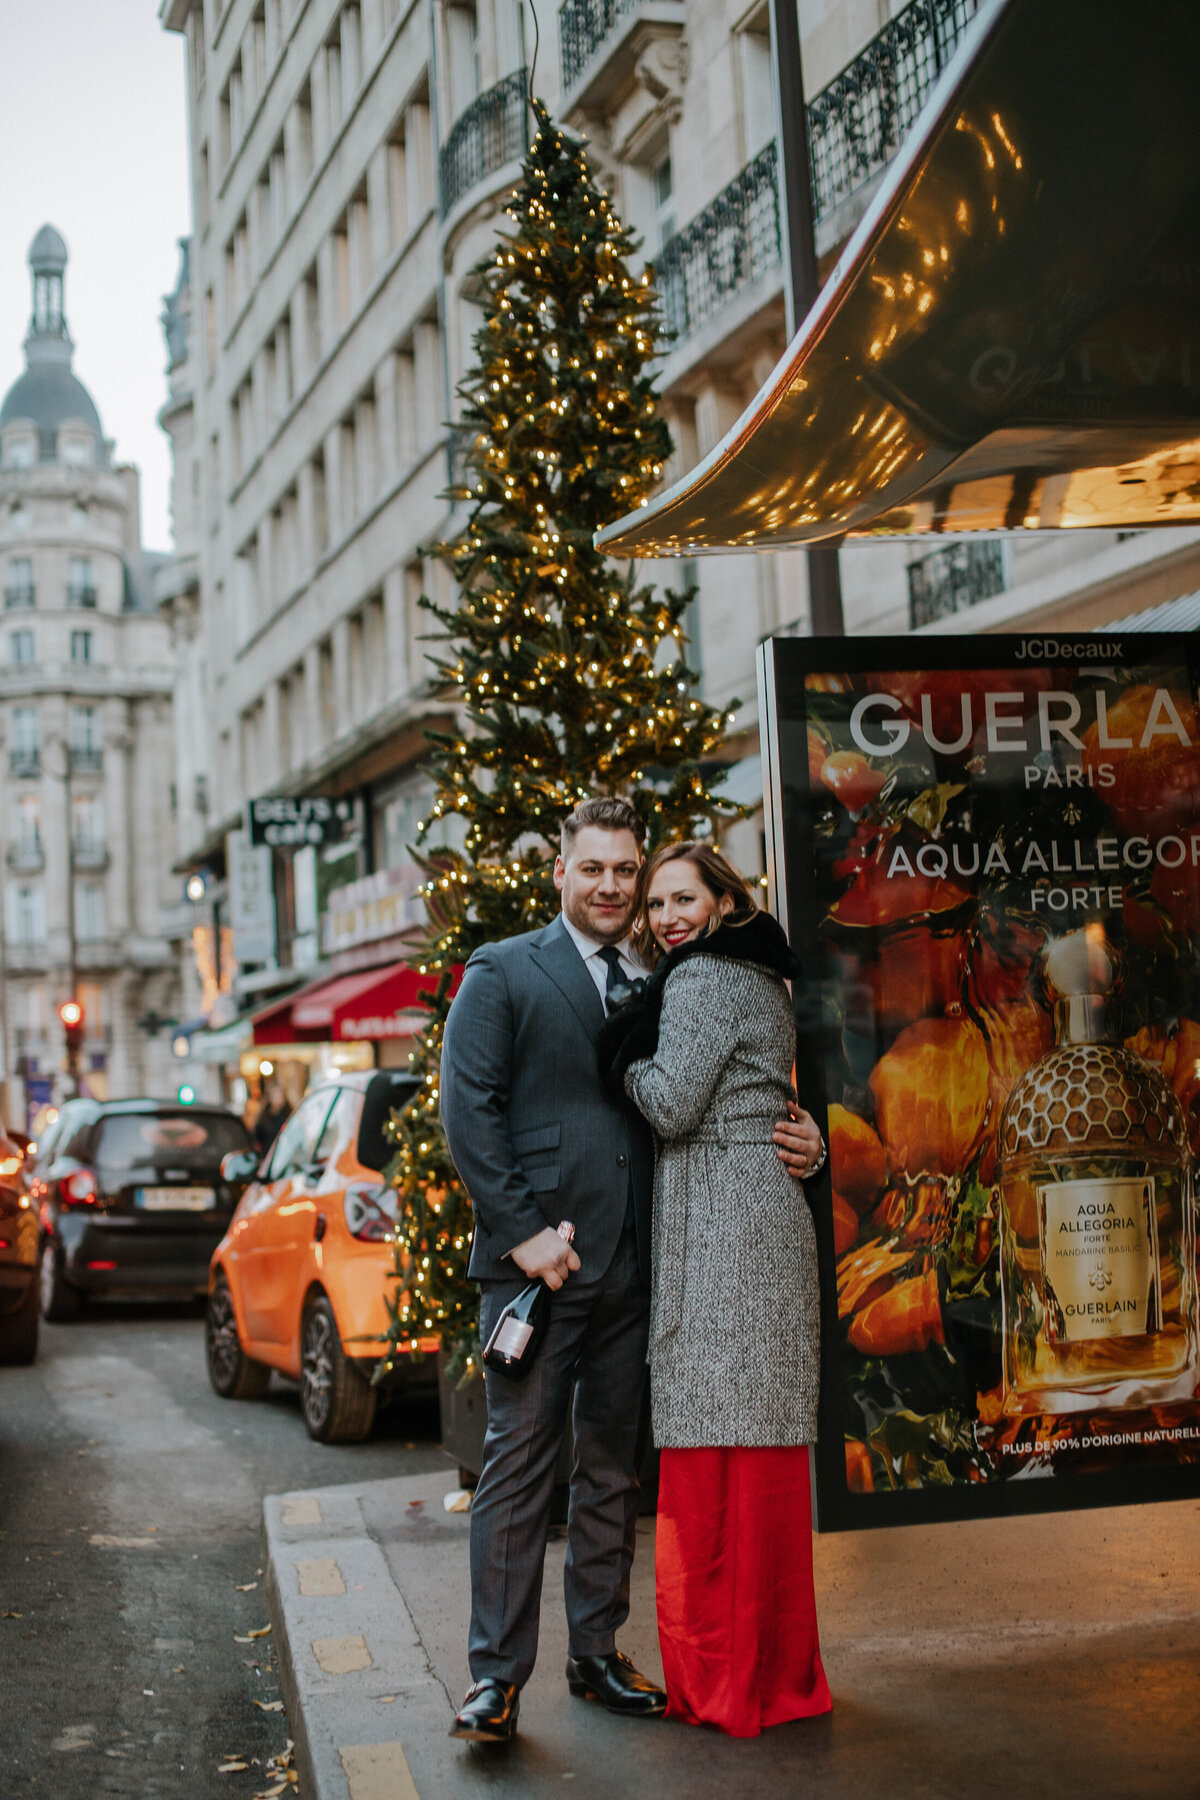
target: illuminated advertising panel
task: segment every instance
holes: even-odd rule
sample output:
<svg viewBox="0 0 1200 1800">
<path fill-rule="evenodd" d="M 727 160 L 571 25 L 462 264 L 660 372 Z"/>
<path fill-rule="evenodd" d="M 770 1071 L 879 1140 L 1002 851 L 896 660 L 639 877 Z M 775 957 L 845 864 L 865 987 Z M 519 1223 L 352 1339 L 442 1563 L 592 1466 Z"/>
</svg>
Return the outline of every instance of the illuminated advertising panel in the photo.
<svg viewBox="0 0 1200 1800">
<path fill-rule="evenodd" d="M 823 1377 L 817 1487 L 819 1524 L 827 1529 L 1200 1494 L 1200 1397 L 1195 1168 L 1200 1136 L 1200 643 L 1186 635 L 777 640 L 764 647 L 761 671 L 768 817 L 776 901 L 806 971 L 797 991 L 799 1093 L 824 1123 L 830 1156 L 823 1181 L 809 1185 L 822 1259 Z"/>
</svg>

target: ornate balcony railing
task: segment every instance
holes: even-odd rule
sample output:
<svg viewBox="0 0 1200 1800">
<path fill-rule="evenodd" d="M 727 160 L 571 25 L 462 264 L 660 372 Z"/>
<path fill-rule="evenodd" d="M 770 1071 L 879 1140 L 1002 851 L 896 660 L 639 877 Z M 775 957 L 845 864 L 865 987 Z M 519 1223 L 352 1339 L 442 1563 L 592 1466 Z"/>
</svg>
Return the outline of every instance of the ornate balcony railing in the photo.
<svg viewBox="0 0 1200 1800">
<path fill-rule="evenodd" d="M 919 112 L 940 71 L 950 59 L 967 24 L 978 8 L 979 0 L 915 0 L 887 24 L 831 83 L 807 102 L 807 114 L 812 164 L 815 218 L 824 216 L 889 163 Z"/>
<path fill-rule="evenodd" d="M 7 853 L 7 863 L 13 870 L 20 872 L 36 872 L 44 867 L 45 859 L 44 850 L 40 838 L 16 839 L 9 847 Z"/>
<path fill-rule="evenodd" d="M 39 775 L 41 770 L 40 753 L 38 749 L 14 747 L 10 750 L 9 763 L 10 773 L 19 777 Z"/>
<path fill-rule="evenodd" d="M 4 603 L 6 609 L 27 609 L 35 607 L 35 587 L 30 584 L 21 584 L 6 587 L 4 591 Z"/>
<path fill-rule="evenodd" d="M 439 192 L 441 217 L 445 217 L 464 194 L 489 174 L 524 155 L 528 146 L 527 103 L 528 78 L 523 68 L 507 76 L 473 102 L 457 119 L 439 155 Z"/>
<path fill-rule="evenodd" d="M 564 90 L 571 86 L 624 16 L 634 10 L 637 0 L 565 0 L 559 11 L 560 65 Z"/>
<path fill-rule="evenodd" d="M 103 769 L 103 748 L 86 746 L 71 746 L 69 753 L 71 771 L 89 773 L 97 773 Z"/>
<path fill-rule="evenodd" d="M 691 333 L 742 287 L 781 259 L 781 240 L 776 147 L 772 142 L 724 189 L 708 207 L 668 241 L 654 261 L 655 278 L 669 326 L 680 337 Z"/>
<path fill-rule="evenodd" d="M 955 541 L 908 566 L 910 628 L 915 629 L 969 608 L 1001 593 L 1006 587 L 1002 543 L 994 539 Z"/>
<path fill-rule="evenodd" d="M 97 591 L 94 586 L 83 584 L 70 584 L 67 589 L 67 606 L 71 608 L 93 609 L 97 607 Z"/>
<path fill-rule="evenodd" d="M 76 837 L 72 841 L 72 863 L 77 870 L 102 870 L 108 866 L 109 855 L 106 843 L 102 840 Z"/>
</svg>

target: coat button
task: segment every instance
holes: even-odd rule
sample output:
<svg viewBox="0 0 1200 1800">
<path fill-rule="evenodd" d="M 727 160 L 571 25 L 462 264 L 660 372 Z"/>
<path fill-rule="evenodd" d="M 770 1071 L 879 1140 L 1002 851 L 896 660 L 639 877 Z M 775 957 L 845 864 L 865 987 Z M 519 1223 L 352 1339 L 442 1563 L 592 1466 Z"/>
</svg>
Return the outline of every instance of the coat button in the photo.
<svg viewBox="0 0 1200 1800">
<path fill-rule="evenodd" d="M 623 1153 L 617 1157 L 617 1165 L 620 1167 L 626 1167 L 627 1159 Z"/>
</svg>

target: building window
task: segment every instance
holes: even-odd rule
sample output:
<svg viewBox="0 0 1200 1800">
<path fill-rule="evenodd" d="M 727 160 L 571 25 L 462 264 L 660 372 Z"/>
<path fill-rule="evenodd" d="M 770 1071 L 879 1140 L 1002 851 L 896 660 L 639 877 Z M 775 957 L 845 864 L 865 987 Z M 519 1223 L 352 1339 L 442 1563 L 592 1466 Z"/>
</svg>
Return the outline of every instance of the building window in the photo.
<svg viewBox="0 0 1200 1800">
<path fill-rule="evenodd" d="M 11 665 L 33 665 L 35 657 L 34 632 L 28 628 L 10 633 L 10 647 L 9 660 Z"/>
<path fill-rule="evenodd" d="M 658 251 L 676 234 L 676 212 L 671 161 L 669 152 L 650 169 L 650 178 L 653 210 L 652 235 Z"/>
<path fill-rule="evenodd" d="M 94 582 L 92 562 L 89 557 L 71 556 L 68 560 L 67 603 L 69 607 L 95 608 L 97 604 L 97 592 Z"/>
<path fill-rule="evenodd" d="M 99 770 L 102 766 L 102 749 L 98 708 L 89 704 L 71 707 L 69 731 L 70 762 L 73 768 L 85 770 Z"/>
<path fill-rule="evenodd" d="M 39 882 L 17 884 L 9 889 L 10 898 L 9 933 L 14 944 L 35 945 L 45 941 L 45 897 L 43 884 Z"/>
<path fill-rule="evenodd" d="M 94 660 L 93 655 L 94 634 L 87 630 L 73 630 L 70 635 L 70 658 L 73 663 L 90 663 Z"/>
<path fill-rule="evenodd" d="M 13 470 L 27 470 L 33 468 L 35 443 L 31 437 L 23 436 L 11 439 L 5 448 L 4 463 L 6 467 Z"/>
<path fill-rule="evenodd" d="M 35 706 L 16 706 L 10 715 L 10 766 L 15 773 L 34 773 L 38 770 L 40 749 L 39 717 Z"/>
<path fill-rule="evenodd" d="M 82 438 L 72 438 L 64 441 L 62 448 L 62 460 L 65 466 L 74 469 L 82 469 L 91 466 L 93 459 L 90 441 Z"/>
<path fill-rule="evenodd" d="M 35 603 L 35 595 L 32 558 L 26 557 L 14 557 L 9 560 L 7 567 L 7 579 L 5 587 L 5 608 L 32 608 Z"/>
<path fill-rule="evenodd" d="M 75 883 L 75 927 L 77 937 L 82 941 L 93 941 L 104 937 L 106 930 L 106 915 L 104 883 L 94 880 L 82 880 Z"/>
<path fill-rule="evenodd" d="M 41 821 L 41 798 L 36 792 L 17 795 L 14 810 L 14 826 L 15 848 L 24 853 L 39 852 L 41 847 L 40 825 Z"/>
<path fill-rule="evenodd" d="M 72 795 L 71 814 L 72 846 L 76 854 L 94 854 L 102 850 L 104 843 L 104 815 L 102 798 L 98 795 L 77 795 Z"/>
</svg>

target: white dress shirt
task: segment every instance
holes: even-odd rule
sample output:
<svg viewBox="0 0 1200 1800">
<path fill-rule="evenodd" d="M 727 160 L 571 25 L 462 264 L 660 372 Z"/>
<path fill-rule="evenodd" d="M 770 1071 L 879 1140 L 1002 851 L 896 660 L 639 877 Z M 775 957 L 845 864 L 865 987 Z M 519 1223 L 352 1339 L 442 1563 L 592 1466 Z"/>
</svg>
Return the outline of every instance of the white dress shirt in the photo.
<svg viewBox="0 0 1200 1800">
<path fill-rule="evenodd" d="M 606 996 L 609 966 L 599 953 L 606 947 L 576 927 L 564 914 L 562 916 L 565 929 L 578 950 L 607 1010 Z M 623 974 L 630 980 L 644 977 L 648 972 L 635 950 L 628 936 L 616 945 Z"/>
</svg>

